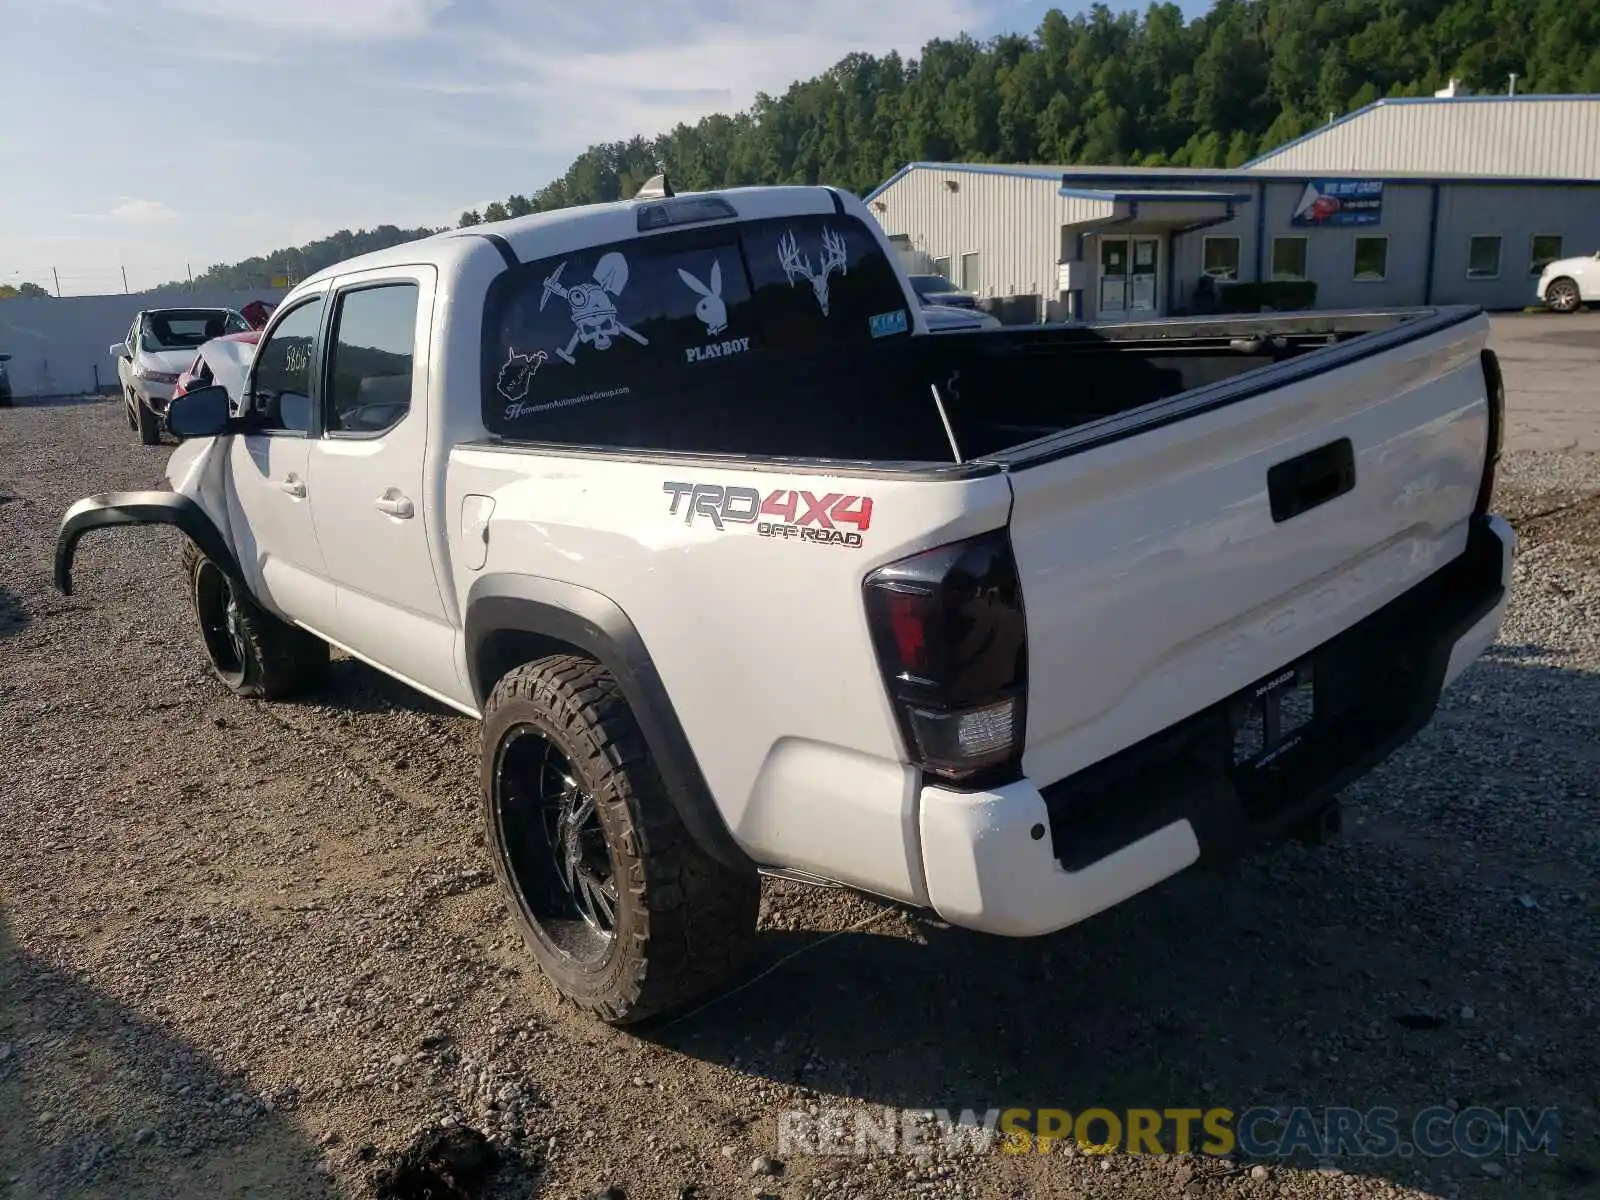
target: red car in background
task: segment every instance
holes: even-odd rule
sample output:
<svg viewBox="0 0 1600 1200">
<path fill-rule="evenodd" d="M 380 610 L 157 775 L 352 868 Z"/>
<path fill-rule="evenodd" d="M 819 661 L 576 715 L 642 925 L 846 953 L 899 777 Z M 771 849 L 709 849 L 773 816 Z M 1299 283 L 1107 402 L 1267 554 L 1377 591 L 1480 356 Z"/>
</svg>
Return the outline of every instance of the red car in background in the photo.
<svg viewBox="0 0 1600 1200">
<path fill-rule="evenodd" d="M 236 399 L 250 360 L 263 332 L 260 327 L 248 331 L 230 334 L 210 340 L 201 346 L 190 366 L 179 375 L 173 391 L 174 397 L 185 394 L 188 390 L 217 383 L 227 388 L 232 398 Z"/>
<path fill-rule="evenodd" d="M 276 302 L 268 302 L 257 300 L 245 306 L 239 311 L 249 324 L 252 330 L 260 331 L 264 328 L 276 306 Z"/>
</svg>

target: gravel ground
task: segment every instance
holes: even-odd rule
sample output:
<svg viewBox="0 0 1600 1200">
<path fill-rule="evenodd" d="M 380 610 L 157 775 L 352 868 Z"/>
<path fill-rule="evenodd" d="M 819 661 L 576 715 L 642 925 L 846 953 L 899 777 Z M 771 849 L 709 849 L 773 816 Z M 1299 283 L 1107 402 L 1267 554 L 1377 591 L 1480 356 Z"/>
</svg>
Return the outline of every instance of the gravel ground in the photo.
<svg viewBox="0 0 1600 1200">
<path fill-rule="evenodd" d="M 846 895 L 768 881 L 751 984 L 705 1010 L 638 1038 L 589 1023 L 558 1004 L 521 947 L 493 888 L 476 821 L 474 724 L 344 660 L 318 702 L 268 706 L 236 701 L 207 673 L 175 571 L 176 540 L 165 531 L 100 533 L 84 545 L 74 599 L 52 592 L 47 578 L 58 518 L 70 502 L 90 490 L 156 485 L 167 452 L 133 445 L 116 402 L 21 403 L 0 426 L 0 1115 L 0 1195 L 24 1197 L 367 1196 L 421 1129 L 462 1124 L 492 1135 L 504 1161 L 483 1196 L 850 1196 L 1561 1197 L 1600 1194 L 1599 920 L 1600 460 L 1568 453 L 1515 452 L 1505 465 L 1502 503 L 1527 540 L 1503 641 L 1449 693 L 1432 727 L 1352 792 L 1344 836 L 1320 849 L 1289 844 L 1223 875 L 1189 873 L 1087 924 L 1037 942 L 983 938 Z M 1559 1108 L 1560 1154 L 1513 1160 L 1386 1158 L 1256 1163 L 1174 1156 L 791 1157 L 752 1179 L 754 1160 L 777 1153 L 779 1113 L 802 1107 L 1232 1107 L 1257 1105 Z"/>
</svg>

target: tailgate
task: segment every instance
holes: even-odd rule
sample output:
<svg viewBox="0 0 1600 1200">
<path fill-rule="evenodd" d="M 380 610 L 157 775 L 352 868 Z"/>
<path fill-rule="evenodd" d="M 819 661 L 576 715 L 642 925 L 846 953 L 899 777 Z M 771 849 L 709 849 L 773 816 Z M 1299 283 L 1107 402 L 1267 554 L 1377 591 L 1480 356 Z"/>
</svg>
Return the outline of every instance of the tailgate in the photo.
<svg viewBox="0 0 1600 1200">
<path fill-rule="evenodd" d="M 1463 552 L 1489 441 L 1488 401 L 1480 354 L 1488 335 L 1488 318 L 1478 314 L 1407 340 L 1364 338 L 1204 390 L 1212 398 L 1243 391 L 1241 399 L 1200 407 L 1200 391 L 1189 396 L 1200 412 L 1117 440 L 1095 441 L 1096 430 L 1080 430 L 1069 442 L 1011 463 L 1012 533 L 1027 614 L 1029 667 L 1025 771 L 1041 786 L 1061 779 L 1263 679 L 1375 611 Z"/>
</svg>

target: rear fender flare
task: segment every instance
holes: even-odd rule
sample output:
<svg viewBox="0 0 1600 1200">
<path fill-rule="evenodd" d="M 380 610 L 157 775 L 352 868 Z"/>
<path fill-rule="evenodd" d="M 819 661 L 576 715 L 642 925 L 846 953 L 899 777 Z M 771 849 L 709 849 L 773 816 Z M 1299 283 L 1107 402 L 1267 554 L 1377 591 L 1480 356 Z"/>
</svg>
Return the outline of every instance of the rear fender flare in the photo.
<svg viewBox="0 0 1600 1200">
<path fill-rule="evenodd" d="M 168 524 L 177 527 L 209 558 L 220 566 L 238 589 L 247 596 L 251 592 L 232 551 L 214 523 L 198 503 L 186 496 L 171 492 L 106 492 L 79 500 L 64 515 L 59 532 L 54 561 L 54 584 L 65 595 L 72 595 L 72 569 L 78 542 L 90 530 L 115 526 Z"/>
<path fill-rule="evenodd" d="M 526 638 L 533 647 L 547 642 L 551 654 L 574 648 L 603 664 L 618 682 L 641 729 L 672 804 L 691 837 L 709 855 L 734 870 L 754 870 L 756 865 L 735 842 L 706 782 L 665 687 L 636 627 L 616 602 L 593 590 L 558 580 L 511 574 L 491 574 L 478 579 L 469 591 L 464 622 L 466 662 L 473 694 L 481 712 L 498 678 L 519 662 L 501 661 L 494 642 L 505 635 Z"/>
</svg>

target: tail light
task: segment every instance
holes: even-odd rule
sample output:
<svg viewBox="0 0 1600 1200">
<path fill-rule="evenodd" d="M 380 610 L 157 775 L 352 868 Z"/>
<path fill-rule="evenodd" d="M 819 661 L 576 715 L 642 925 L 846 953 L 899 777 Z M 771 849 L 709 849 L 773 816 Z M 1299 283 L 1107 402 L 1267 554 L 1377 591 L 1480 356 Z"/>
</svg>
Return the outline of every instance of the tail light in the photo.
<svg viewBox="0 0 1600 1200">
<path fill-rule="evenodd" d="M 1026 626 L 1015 558 L 1006 531 L 998 530 L 888 564 L 866 577 L 865 598 L 869 626 L 883 678 L 912 761 L 928 773 L 972 787 L 1019 775 L 1026 705 Z"/>
<path fill-rule="evenodd" d="M 1502 454 L 1505 419 L 1505 392 L 1502 372 L 1495 352 L 1487 348 L 1481 351 L 1481 363 L 1485 379 L 1488 408 L 1488 442 L 1486 457 L 1474 511 L 1475 515 L 1481 516 L 1487 513 L 1492 502 L 1495 487 L 1497 465 Z"/>
</svg>

